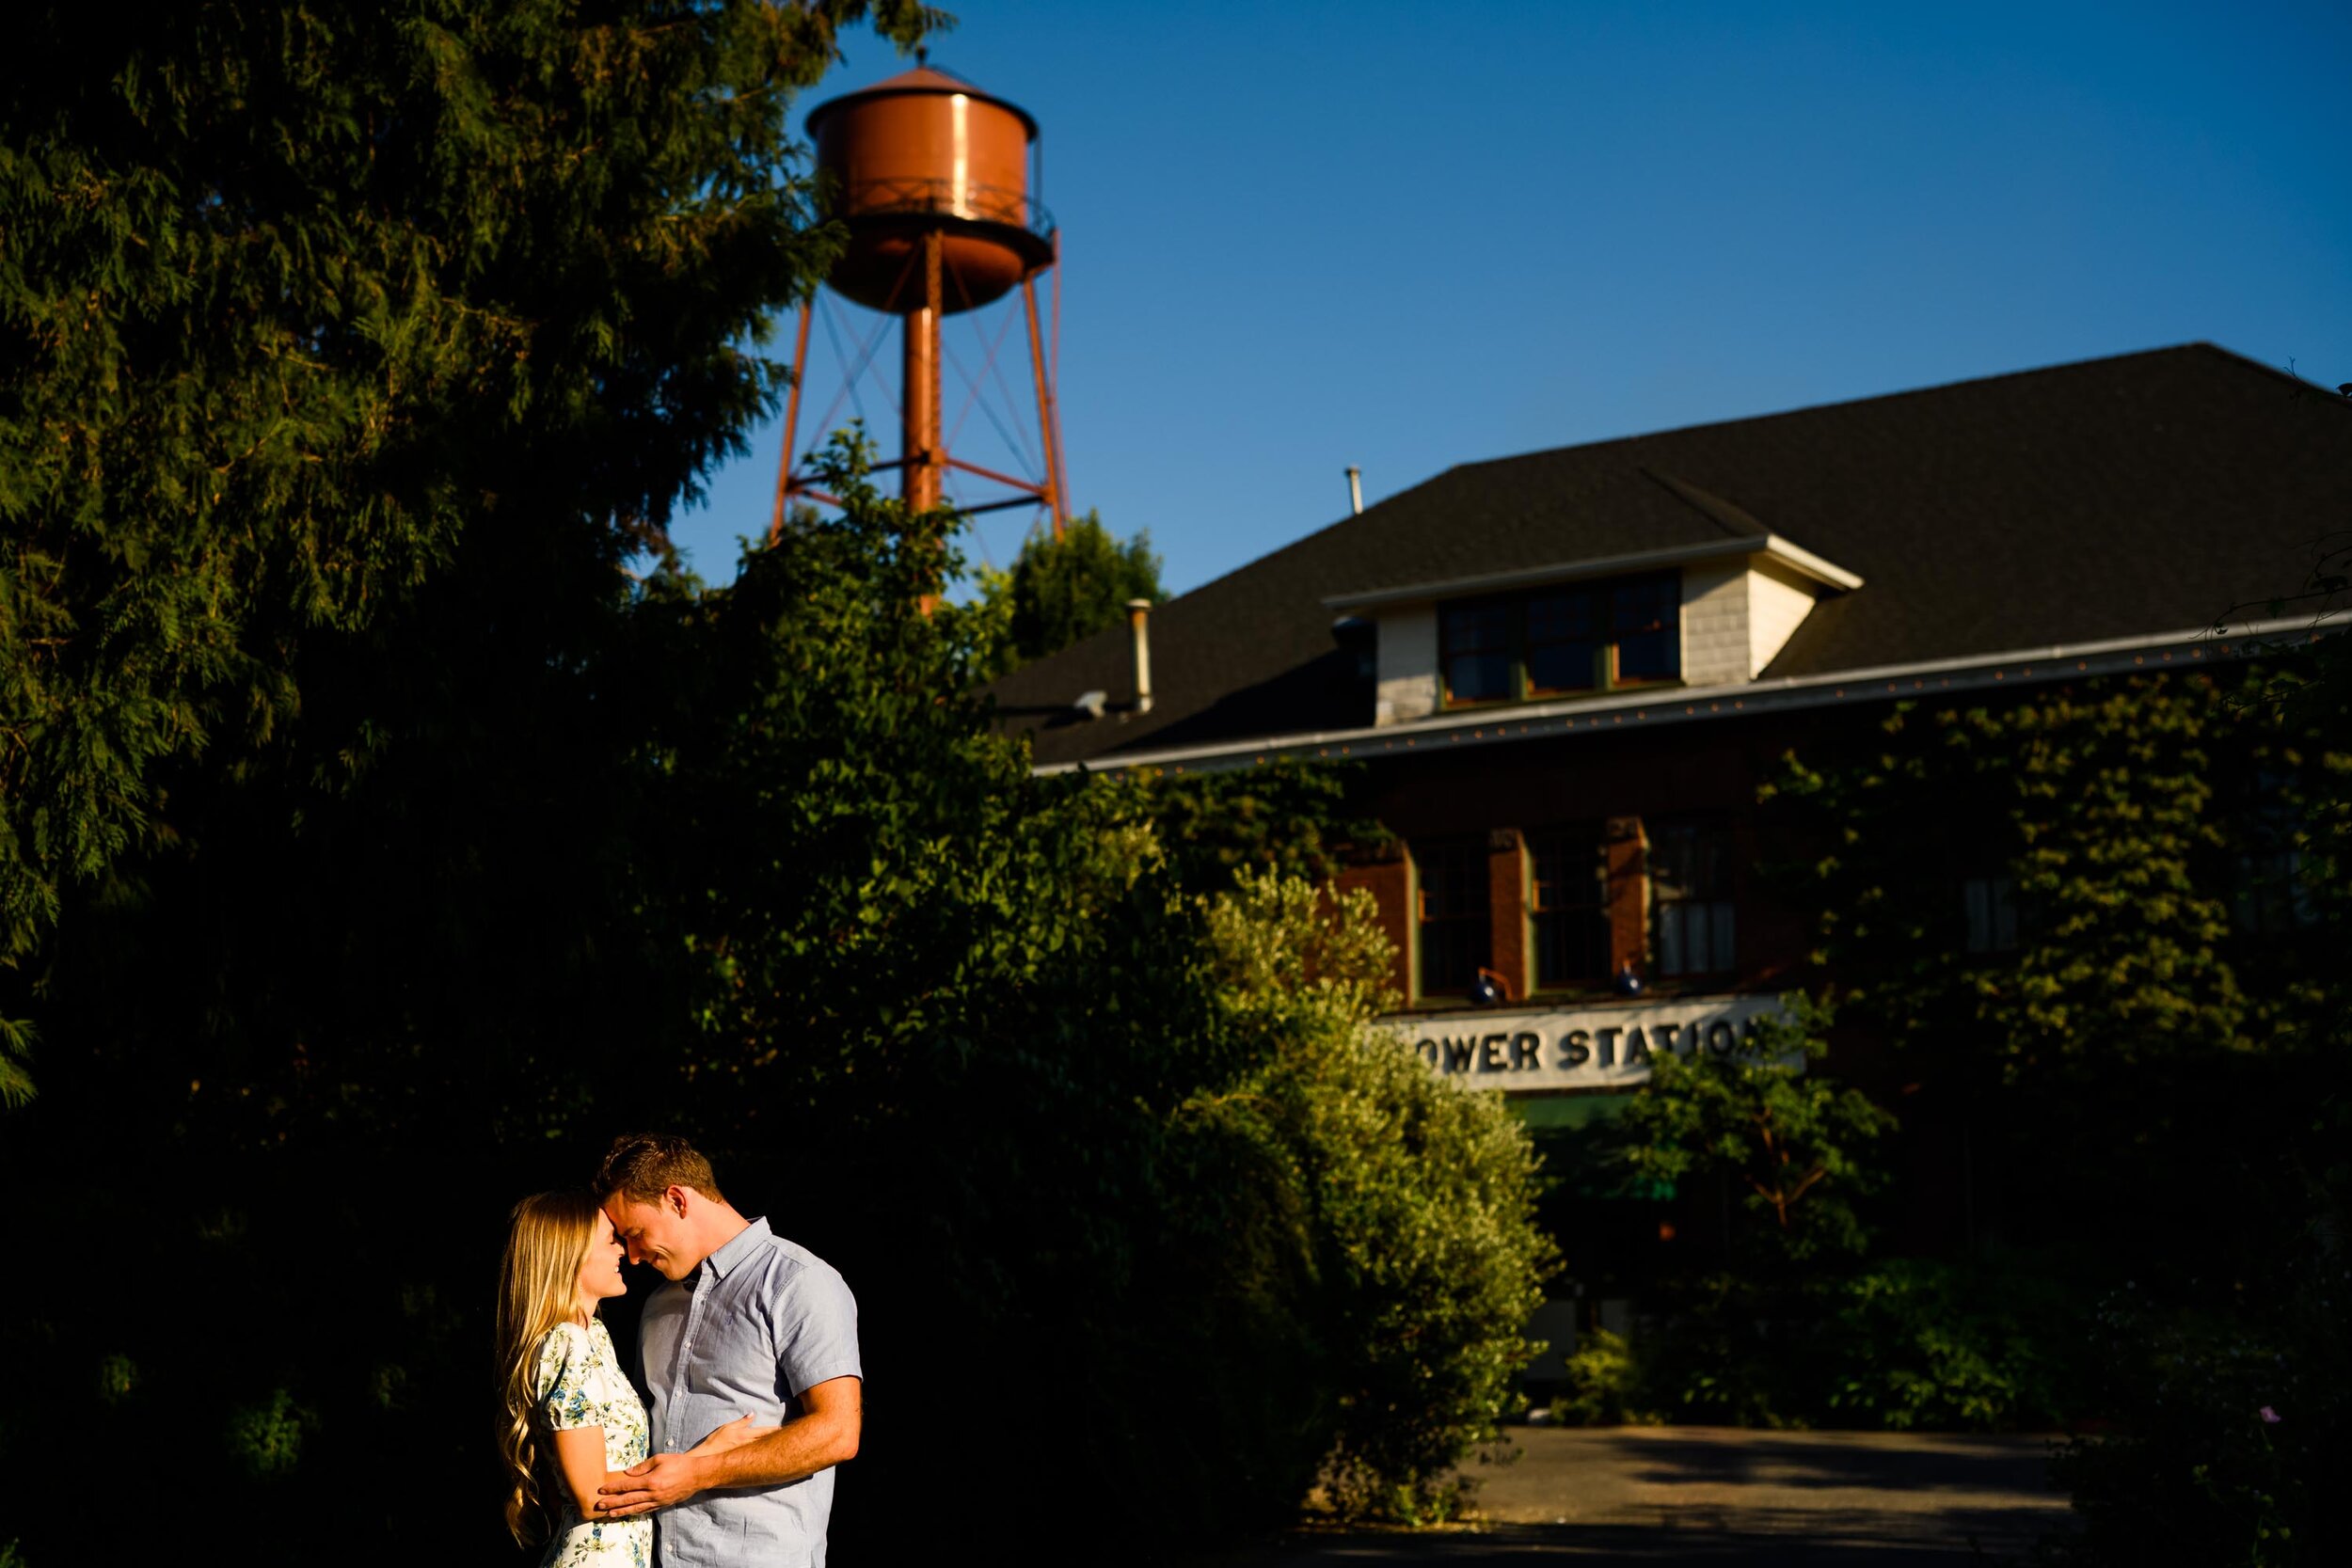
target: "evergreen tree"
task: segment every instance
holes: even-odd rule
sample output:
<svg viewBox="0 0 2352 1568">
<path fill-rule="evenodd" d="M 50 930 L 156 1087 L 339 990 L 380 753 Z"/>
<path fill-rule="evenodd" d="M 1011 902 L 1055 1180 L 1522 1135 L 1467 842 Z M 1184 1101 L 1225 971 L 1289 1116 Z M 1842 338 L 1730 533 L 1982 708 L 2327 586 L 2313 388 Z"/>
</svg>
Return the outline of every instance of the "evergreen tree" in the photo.
<svg viewBox="0 0 2352 1568">
<path fill-rule="evenodd" d="M 1031 531 L 1009 573 L 980 575 L 977 611 L 1001 627 L 1002 641 L 983 663 L 992 677 L 1060 650 L 1123 621 L 1129 600 L 1158 601 L 1166 595 L 1160 580 L 1161 560 L 1151 548 L 1148 530 L 1121 542 L 1091 512 L 1069 521 L 1060 540 L 1041 530 Z"/>
<path fill-rule="evenodd" d="M 0 963 L 26 963 L 72 887 L 94 888 L 133 850 L 199 852 L 188 814 L 166 787 L 171 765 L 284 767 L 330 793 L 384 761 L 404 737 L 404 695 L 493 681 L 491 668 L 572 659 L 617 606 L 620 563 L 661 546 L 665 521 L 775 398 L 781 368 L 739 348 L 822 275 L 836 237 L 815 224 L 786 117 L 793 98 L 833 62 L 838 30 L 866 16 L 904 47 L 941 19 L 913 0 L 580 5 L 575 0 L 134 4 L 38 7 L 13 19 L 0 104 L 0 510 L 11 545 L 0 562 Z M 318 672 L 389 658 L 410 663 L 408 680 L 355 702 L 325 698 Z"/>
</svg>

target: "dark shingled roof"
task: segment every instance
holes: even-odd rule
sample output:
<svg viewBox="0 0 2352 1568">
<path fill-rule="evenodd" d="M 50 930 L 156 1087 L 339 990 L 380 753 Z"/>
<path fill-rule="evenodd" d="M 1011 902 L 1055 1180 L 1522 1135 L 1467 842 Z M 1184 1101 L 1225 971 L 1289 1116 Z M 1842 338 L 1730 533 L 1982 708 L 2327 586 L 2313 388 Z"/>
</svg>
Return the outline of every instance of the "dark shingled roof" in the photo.
<svg viewBox="0 0 2352 1568">
<path fill-rule="evenodd" d="M 1764 674 L 1794 676 L 2197 628 L 2233 608 L 2296 590 L 2311 568 L 2317 536 L 2352 519 L 2352 405 L 2214 345 L 2199 343 L 1848 403 L 1460 466 L 1156 608 L 1150 619 L 1155 705 L 1151 714 L 1073 723 L 1069 705 L 1087 689 L 1133 694 L 1123 625 L 1006 676 L 993 687 L 1005 725 L 1028 732 L 1041 765 L 1371 724 L 1371 693 L 1353 654 L 1335 643 L 1328 596 L 1689 545 L 1768 530 L 1864 578 L 1865 587 L 1820 602 Z"/>
</svg>

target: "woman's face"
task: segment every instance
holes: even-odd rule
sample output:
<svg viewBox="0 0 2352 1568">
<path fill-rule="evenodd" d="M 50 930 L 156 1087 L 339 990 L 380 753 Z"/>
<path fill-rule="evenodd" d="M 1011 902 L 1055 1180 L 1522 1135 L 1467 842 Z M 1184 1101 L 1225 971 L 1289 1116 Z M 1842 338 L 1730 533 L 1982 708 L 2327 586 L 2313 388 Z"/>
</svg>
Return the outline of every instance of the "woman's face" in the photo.
<svg viewBox="0 0 2352 1568">
<path fill-rule="evenodd" d="M 623 1248 L 609 1219 L 599 1212 L 595 1222 L 595 1232 L 580 1269 L 578 1280 L 580 1297 L 584 1303 L 623 1295 L 626 1291 L 621 1270 Z"/>
</svg>

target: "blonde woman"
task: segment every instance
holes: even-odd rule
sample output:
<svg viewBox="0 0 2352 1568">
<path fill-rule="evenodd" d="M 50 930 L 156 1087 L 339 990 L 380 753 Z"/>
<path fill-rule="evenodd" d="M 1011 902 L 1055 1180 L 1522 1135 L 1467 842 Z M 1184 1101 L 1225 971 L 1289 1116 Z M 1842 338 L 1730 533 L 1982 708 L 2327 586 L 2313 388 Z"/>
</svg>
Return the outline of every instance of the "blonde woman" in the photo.
<svg viewBox="0 0 2352 1568">
<path fill-rule="evenodd" d="M 504 1516 L 517 1544 L 527 1544 L 543 1515 L 551 1534 L 541 1568 L 651 1568 L 654 1527 L 650 1517 L 606 1518 L 597 1513 L 598 1488 L 648 1457 L 646 1413 L 618 1363 L 609 1333 L 596 1312 L 600 1300 L 624 1294 L 621 1244 L 594 1197 L 585 1192 L 556 1192 L 527 1197 L 514 1211 L 502 1267 L 498 1316 L 502 1409 L 498 1444 L 510 1481 Z M 707 1452 L 735 1446 L 753 1434 L 748 1416 L 718 1430 L 694 1451 Z"/>
</svg>

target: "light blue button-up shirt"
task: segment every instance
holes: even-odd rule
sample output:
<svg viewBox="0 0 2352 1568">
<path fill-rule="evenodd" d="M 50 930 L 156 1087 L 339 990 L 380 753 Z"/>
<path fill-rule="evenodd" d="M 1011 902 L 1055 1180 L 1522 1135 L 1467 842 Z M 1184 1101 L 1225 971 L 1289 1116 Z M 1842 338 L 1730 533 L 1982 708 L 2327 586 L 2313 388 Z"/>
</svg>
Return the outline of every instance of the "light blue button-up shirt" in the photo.
<svg viewBox="0 0 2352 1568">
<path fill-rule="evenodd" d="M 651 1443 L 656 1453 L 689 1450 L 720 1426 L 742 1415 L 770 1426 L 799 1413 L 798 1396 L 816 1384 L 845 1375 L 861 1376 L 854 1297 L 837 1271 L 797 1244 L 775 1236 L 765 1218 L 756 1220 L 704 1260 L 689 1280 L 666 1284 L 649 1297 L 640 1324 L 640 1362 L 652 1398 Z M 830 1469 L 778 1486 L 707 1492 L 656 1514 L 658 1558 L 664 1568 L 823 1568 L 835 1474 Z"/>
</svg>

